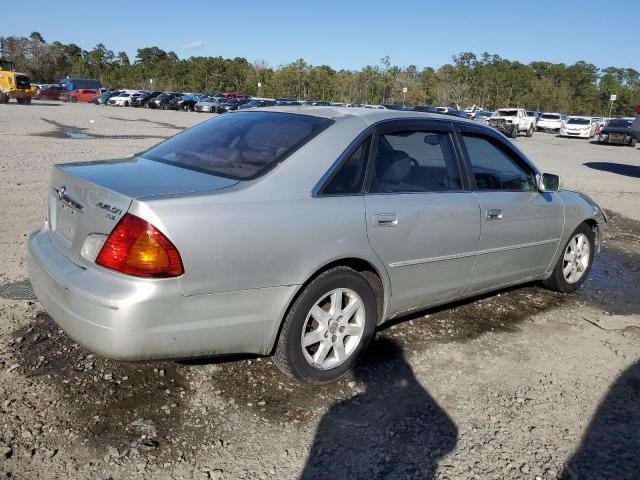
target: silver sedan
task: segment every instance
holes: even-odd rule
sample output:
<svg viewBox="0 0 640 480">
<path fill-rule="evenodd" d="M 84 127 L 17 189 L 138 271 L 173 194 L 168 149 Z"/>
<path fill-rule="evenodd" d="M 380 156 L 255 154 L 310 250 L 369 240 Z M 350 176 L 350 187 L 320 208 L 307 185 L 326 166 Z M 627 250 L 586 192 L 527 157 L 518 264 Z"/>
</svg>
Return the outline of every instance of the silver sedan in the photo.
<svg viewBox="0 0 640 480">
<path fill-rule="evenodd" d="M 103 356 L 126 360 L 181 358 L 239 353 L 271 355 L 283 371 L 305 382 L 331 382 L 349 371 L 365 353 L 379 324 L 410 312 L 526 282 L 537 281 L 558 292 L 572 292 L 586 280 L 606 221 L 603 211 L 585 195 L 561 188 L 559 177 L 540 172 L 523 153 L 499 133 L 478 123 L 436 114 L 335 107 L 278 107 L 267 110 L 236 112 L 208 120 L 165 141 L 134 158 L 57 165 L 53 171 L 48 198 L 48 222 L 30 236 L 27 261 L 30 279 L 43 308 L 75 340 Z"/>
</svg>

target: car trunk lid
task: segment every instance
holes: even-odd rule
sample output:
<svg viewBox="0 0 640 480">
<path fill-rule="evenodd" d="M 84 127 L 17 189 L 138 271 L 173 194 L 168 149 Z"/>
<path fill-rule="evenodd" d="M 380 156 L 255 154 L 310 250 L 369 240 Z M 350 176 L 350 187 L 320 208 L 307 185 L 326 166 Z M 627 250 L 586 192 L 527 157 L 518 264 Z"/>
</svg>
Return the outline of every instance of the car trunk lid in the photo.
<svg viewBox="0 0 640 480">
<path fill-rule="evenodd" d="M 48 198 L 48 216 L 52 235 L 59 249 L 76 263 L 82 265 L 89 262 L 81 256 L 82 247 L 88 235 L 93 234 L 108 235 L 126 212 L 134 199 L 220 190 L 235 185 L 238 181 L 149 160 L 138 157 L 124 160 L 75 163 L 58 165 L 53 170 Z"/>
</svg>

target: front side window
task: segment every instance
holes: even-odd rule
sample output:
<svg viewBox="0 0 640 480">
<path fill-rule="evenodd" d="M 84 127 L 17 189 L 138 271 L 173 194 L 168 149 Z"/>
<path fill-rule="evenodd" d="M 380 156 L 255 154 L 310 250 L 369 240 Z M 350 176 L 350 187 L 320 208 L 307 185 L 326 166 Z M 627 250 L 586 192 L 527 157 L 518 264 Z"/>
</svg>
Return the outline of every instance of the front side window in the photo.
<svg viewBox="0 0 640 480">
<path fill-rule="evenodd" d="M 490 137 L 465 133 L 463 138 L 470 162 L 477 189 L 482 190 L 536 191 L 535 173 L 501 142 Z"/>
<path fill-rule="evenodd" d="M 369 136 L 352 152 L 347 160 L 342 165 L 326 187 L 323 193 L 336 195 L 343 194 L 354 194 L 361 193 L 364 179 L 371 140 Z"/>
<path fill-rule="evenodd" d="M 378 136 L 378 140 L 370 191 L 377 193 L 421 192 L 434 192 L 461 189 L 461 184 L 460 174 L 455 163 L 453 146 L 448 133 L 428 131 L 401 131 Z"/>
<path fill-rule="evenodd" d="M 240 112 L 220 116 L 191 128 L 173 137 L 144 153 L 143 157 L 149 159 L 230 178 L 241 179 L 255 178 L 292 153 L 334 122 L 330 119 L 306 115 L 270 112 Z"/>
</svg>

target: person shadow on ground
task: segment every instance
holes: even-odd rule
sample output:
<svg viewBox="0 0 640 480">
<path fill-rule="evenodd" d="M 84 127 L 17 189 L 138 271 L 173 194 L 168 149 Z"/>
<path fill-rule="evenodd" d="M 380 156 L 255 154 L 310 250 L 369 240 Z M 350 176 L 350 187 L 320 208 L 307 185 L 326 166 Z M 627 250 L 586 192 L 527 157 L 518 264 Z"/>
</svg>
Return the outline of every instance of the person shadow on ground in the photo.
<svg viewBox="0 0 640 480">
<path fill-rule="evenodd" d="M 617 380 L 599 407 L 584 435 L 580 447 L 565 465 L 561 479 L 566 480 L 607 480 L 611 479 L 622 480 L 640 480 L 640 363 L 639 361 L 625 371 Z"/>
<path fill-rule="evenodd" d="M 364 391 L 346 400 L 334 404 L 320 421 L 305 468 L 299 478 L 304 480 L 343 479 L 353 480 L 364 479 L 414 479 L 428 480 L 435 477 L 439 461 L 448 453 L 452 451 L 457 443 L 458 431 L 452 420 L 417 381 L 396 342 L 388 339 L 381 339 L 375 342 L 366 360 L 354 373 L 359 388 L 364 387 Z"/>
</svg>

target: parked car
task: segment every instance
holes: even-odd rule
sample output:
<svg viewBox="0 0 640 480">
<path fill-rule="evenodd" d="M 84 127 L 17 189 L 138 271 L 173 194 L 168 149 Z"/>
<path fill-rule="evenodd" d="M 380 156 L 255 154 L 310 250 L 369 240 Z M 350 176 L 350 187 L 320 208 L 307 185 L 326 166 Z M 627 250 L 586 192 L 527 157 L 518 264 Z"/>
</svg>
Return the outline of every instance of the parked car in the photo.
<svg viewBox="0 0 640 480">
<path fill-rule="evenodd" d="M 109 99 L 118 95 L 122 92 L 119 91 L 108 91 L 96 97 L 94 97 L 91 101 L 91 102 L 97 105 L 107 105 Z"/>
<path fill-rule="evenodd" d="M 489 124 L 489 120 L 494 114 L 494 112 L 482 111 L 478 111 L 474 113 L 473 120 L 482 124 L 487 125 Z"/>
<path fill-rule="evenodd" d="M 510 138 L 516 138 L 518 134 L 524 132 L 528 138 L 533 135 L 535 128 L 535 121 L 533 117 L 528 116 L 526 111 L 521 108 L 503 108 L 497 110 L 493 116 L 488 121 L 489 125 Z"/>
<path fill-rule="evenodd" d="M 285 98 L 276 98 L 276 106 L 301 106 L 302 104 L 298 100 Z"/>
<path fill-rule="evenodd" d="M 574 117 L 569 117 L 565 124 L 561 127 L 560 136 L 585 138 L 589 139 L 595 136 L 596 126 L 596 122 L 590 117 L 582 117 L 572 116 Z"/>
<path fill-rule="evenodd" d="M 236 98 L 244 95 L 240 95 L 234 92 L 221 92 L 211 95 L 215 98 L 220 98 L 227 99 Z"/>
<path fill-rule="evenodd" d="M 595 131 L 595 135 L 599 135 L 600 132 L 606 123 L 607 120 L 603 117 L 592 117 L 592 120 L 595 122 L 596 126 Z"/>
<path fill-rule="evenodd" d="M 272 106 L 276 106 L 276 101 L 269 99 L 253 99 L 239 106 L 238 109 L 255 108 L 259 108 Z"/>
<path fill-rule="evenodd" d="M 640 141 L 640 112 L 637 113 L 639 113 L 636 117 L 632 124 L 630 129 L 632 137 L 637 141 Z"/>
<path fill-rule="evenodd" d="M 191 95 L 183 95 L 180 97 L 175 97 L 169 101 L 167 109 L 177 110 L 188 111 L 194 111 L 196 104 L 201 100 L 209 96 L 202 94 L 193 94 Z"/>
<path fill-rule="evenodd" d="M 149 108 L 155 109 L 153 108 L 167 109 L 169 103 L 173 98 L 182 96 L 182 93 L 172 92 L 167 92 L 159 95 L 147 101 L 145 105 L 148 109 Z"/>
<path fill-rule="evenodd" d="M 69 92 L 60 94 L 59 99 L 66 102 L 76 103 L 79 102 L 91 102 L 93 98 L 100 95 L 99 90 L 87 89 L 79 89 Z"/>
<path fill-rule="evenodd" d="M 562 115 L 558 113 L 543 113 L 538 120 L 537 125 L 537 130 L 540 131 L 554 132 L 559 133 L 562 126 Z"/>
<path fill-rule="evenodd" d="M 67 90 L 63 86 L 57 85 L 45 85 L 37 89 L 36 93 L 33 98 L 37 100 L 59 100 L 61 94 L 66 94 Z"/>
<path fill-rule="evenodd" d="M 164 92 L 158 91 L 148 92 L 143 93 L 138 96 L 131 98 L 131 107 L 141 107 L 145 106 L 147 102 L 151 99 L 157 97 Z"/>
<path fill-rule="evenodd" d="M 379 325 L 410 312 L 535 280 L 558 292 L 573 292 L 587 279 L 607 219 L 599 206 L 585 195 L 561 189 L 559 177 L 541 172 L 523 153 L 495 130 L 464 119 L 412 112 L 330 108 L 275 108 L 228 113 L 201 123 L 135 157 L 120 160 L 61 164 L 54 167 L 50 181 L 48 223 L 28 237 L 27 265 L 29 278 L 41 305 L 71 338 L 100 355 L 123 360 L 143 360 L 243 353 L 270 355 L 283 371 L 309 383 L 325 383 L 343 376 L 363 357 Z"/>
<path fill-rule="evenodd" d="M 220 114 L 225 113 L 236 110 L 242 105 L 249 102 L 246 100 L 242 100 L 235 98 L 229 98 L 231 99 L 226 99 L 216 104 L 216 112 Z"/>
<path fill-rule="evenodd" d="M 534 120 L 534 130 L 537 126 L 537 122 L 540 115 L 540 113 L 535 111 L 526 111 L 527 116 L 532 117 Z"/>
<path fill-rule="evenodd" d="M 205 112 L 214 113 L 216 112 L 216 108 L 218 104 L 226 100 L 222 97 L 204 97 L 198 102 L 194 106 L 194 111 L 199 112 Z"/>
<path fill-rule="evenodd" d="M 65 78 L 64 78 L 57 82 L 60 85 L 64 87 L 68 92 L 72 92 L 76 90 L 85 89 L 98 90 L 99 92 L 102 87 L 101 81 L 94 79 Z"/>
<path fill-rule="evenodd" d="M 108 105 L 113 106 L 118 106 L 129 107 L 131 104 L 133 99 L 142 95 L 139 93 L 121 92 L 117 95 L 113 96 L 108 99 Z"/>
<path fill-rule="evenodd" d="M 631 127 L 634 122 L 634 118 L 615 118 L 610 120 L 600 132 L 598 139 L 599 143 L 611 144 L 628 145 L 632 147 L 636 147 L 637 139 L 632 134 Z"/>
</svg>

